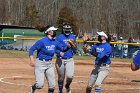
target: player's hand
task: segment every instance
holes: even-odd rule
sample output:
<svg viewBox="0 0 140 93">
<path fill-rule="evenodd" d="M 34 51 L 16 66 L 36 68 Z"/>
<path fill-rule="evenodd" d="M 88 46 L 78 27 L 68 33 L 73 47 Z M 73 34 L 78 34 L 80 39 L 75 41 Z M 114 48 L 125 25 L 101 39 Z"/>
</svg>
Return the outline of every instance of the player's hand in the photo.
<svg viewBox="0 0 140 93">
<path fill-rule="evenodd" d="M 60 52 L 60 56 L 63 57 L 64 56 L 64 52 Z"/>
<path fill-rule="evenodd" d="M 32 67 L 34 67 L 35 64 L 33 56 L 30 56 L 30 60 L 29 65 Z"/>
<path fill-rule="evenodd" d="M 140 68 L 138 67 L 133 63 L 135 62 L 131 62 L 131 70 L 134 71 L 138 70 Z"/>
<path fill-rule="evenodd" d="M 85 32 L 82 38 L 83 38 L 83 41 L 87 41 L 89 38 L 88 34 L 86 33 Z"/>
<path fill-rule="evenodd" d="M 34 62 L 30 62 L 29 65 L 32 67 L 34 67 L 35 62 L 34 64 Z"/>
</svg>

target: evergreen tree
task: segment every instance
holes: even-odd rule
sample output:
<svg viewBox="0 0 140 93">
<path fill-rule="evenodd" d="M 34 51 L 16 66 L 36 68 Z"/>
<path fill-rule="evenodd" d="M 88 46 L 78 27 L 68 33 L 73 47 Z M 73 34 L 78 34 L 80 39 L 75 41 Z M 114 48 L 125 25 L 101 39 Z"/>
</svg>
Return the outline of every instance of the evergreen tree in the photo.
<svg viewBox="0 0 140 93">
<path fill-rule="evenodd" d="M 59 28 L 63 29 L 62 28 L 63 23 L 69 23 L 72 27 L 73 31 L 75 35 L 78 35 L 79 28 L 79 24 L 77 19 L 73 14 L 72 9 L 71 9 L 67 7 L 64 7 L 60 10 L 59 15 L 59 16 L 57 20 L 57 23 L 59 27 Z"/>
</svg>

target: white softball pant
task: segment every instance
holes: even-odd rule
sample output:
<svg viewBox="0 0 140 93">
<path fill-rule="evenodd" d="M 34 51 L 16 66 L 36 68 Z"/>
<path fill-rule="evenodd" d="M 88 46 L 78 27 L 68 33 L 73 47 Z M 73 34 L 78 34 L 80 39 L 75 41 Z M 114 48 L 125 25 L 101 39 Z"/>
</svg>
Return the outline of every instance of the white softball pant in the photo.
<svg viewBox="0 0 140 93">
<path fill-rule="evenodd" d="M 74 59 L 73 58 L 67 59 L 63 59 L 57 58 L 56 61 L 56 67 L 58 75 L 58 79 L 59 81 L 63 81 L 65 76 L 66 73 L 67 80 L 68 79 L 72 79 L 74 74 Z"/>
<path fill-rule="evenodd" d="M 55 88 L 55 84 L 56 86 L 55 81 L 55 75 L 53 66 L 51 61 L 41 61 L 37 59 L 35 63 L 34 74 L 35 74 L 36 84 L 37 89 L 38 88 L 42 88 L 44 85 L 44 75 L 48 81 L 48 87 L 51 88 Z"/>
<path fill-rule="evenodd" d="M 101 83 L 102 84 L 104 80 L 107 76 L 109 72 L 109 65 L 103 65 L 105 66 L 101 65 L 101 66 L 96 65 L 94 69 L 93 69 L 89 78 L 88 85 L 88 87 L 101 87 Z"/>
</svg>

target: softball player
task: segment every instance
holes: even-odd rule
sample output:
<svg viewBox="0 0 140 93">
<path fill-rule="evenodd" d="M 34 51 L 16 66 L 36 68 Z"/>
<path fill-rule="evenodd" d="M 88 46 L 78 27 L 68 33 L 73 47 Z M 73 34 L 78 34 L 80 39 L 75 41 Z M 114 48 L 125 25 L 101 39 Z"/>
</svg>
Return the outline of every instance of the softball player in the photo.
<svg viewBox="0 0 140 93">
<path fill-rule="evenodd" d="M 140 51 L 138 50 L 134 53 L 133 58 L 133 62 L 131 62 L 131 70 L 134 71 L 138 70 L 140 67 Z"/>
<path fill-rule="evenodd" d="M 111 62 L 110 58 L 111 52 L 112 51 L 111 48 L 110 44 L 107 42 L 108 36 L 103 32 L 97 32 L 98 36 L 98 41 L 101 42 L 94 45 L 92 45 L 91 50 L 90 48 L 89 53 L 94 54 L 92 55 L 96 56 L 95 63 L 95 67 L 92 71 L 88 81 L 88 84 L 86 89 L 86 93 L 91 93 L 92 87 L 95 87 L 95 93 L 100 93 L 101 91 L 101 84 L 102 84 L 104 80 L 107 76 L 109 72 L 109 66 Z"/>
<path fill-rule="evenodd" d="M 67 77 L 66 81 L 66 85 L 65 86 L 67 93 L 71 93 L 70 86 L 71 83 L 73 78 L 74 72 L 74 65 L 73 52 L 73 48 L 70 48 L 68 51 L 64 52 L 60 51 L 62 50 L 57 49 L 56 54 L 57 52 L 56 67 L 58 75 L 58 79 L 59 93 L 63 93 L 63 86 L 65 75 L 66 73 L 66 79 Z M 76 42 L 76 38 L 72 33 L 71 35 L 72 30 L 71 26 L 67 24 L 63 25 L 62 35 L 61 33 L 60 35 L 56 37 L 56 40 L 62 44 L 64 48 L 67 44 L 68 40 L 72 40 Z"/>
<path fill-rule="evenodd" d="M 43 38 L 39 40 L 31 47 L 29 51 L 30 60 L 30 64 L 33 68 L 34 66 L 34 71 L 36 82 L 34 85 L 33 84 L 29 92 L 30 93 L 34 93 L 36 89 L 40 89 L 43 88 L 44 82 L 44 73 L 46 77 L 46 78 L 48 81 L 48 93 L 54 93 L 55 83 L 55 76 L 54 69 L 52 63 L 52 59 L 56 50 L 56 47 L 60 49 L 60 50 L 64 50 L 62 46 L 58 42 L 53 39 L 54 38 L 56 34 L 55 31 L 58 29 L 52 26 L 48 26 L 44 28 L 38 28 L 39 30 L 44 32 L 46 36 Z M 37 51 L 37 53 L 36 62 L 34 62 L 33 54 L 36 49 Z"/>
</svg>

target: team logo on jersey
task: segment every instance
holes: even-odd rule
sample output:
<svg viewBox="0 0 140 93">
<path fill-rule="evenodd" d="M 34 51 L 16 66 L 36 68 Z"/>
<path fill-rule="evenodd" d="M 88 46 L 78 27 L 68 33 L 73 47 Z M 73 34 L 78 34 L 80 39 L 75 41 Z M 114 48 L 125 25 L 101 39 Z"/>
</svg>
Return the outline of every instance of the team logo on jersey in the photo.
<svg viewBox="0 0 140 93">
<path fill-rule="evenodd" d="M 104 51 L 104 48 L 96 48 L 96 52 L 99 52 L 97 53 L 102 52 Z"/>
<path fill-rule="evenodd" d="M 65 42 L 66 45 L 68 40 L 69 39 L 66 39 L 62 41 Z"/>
<path fill-rule="evenodd" d="M 52 46 L 46 46 L 47 50 L 55 50 L 55 45 L 50 45 Z"/>
</svg>

